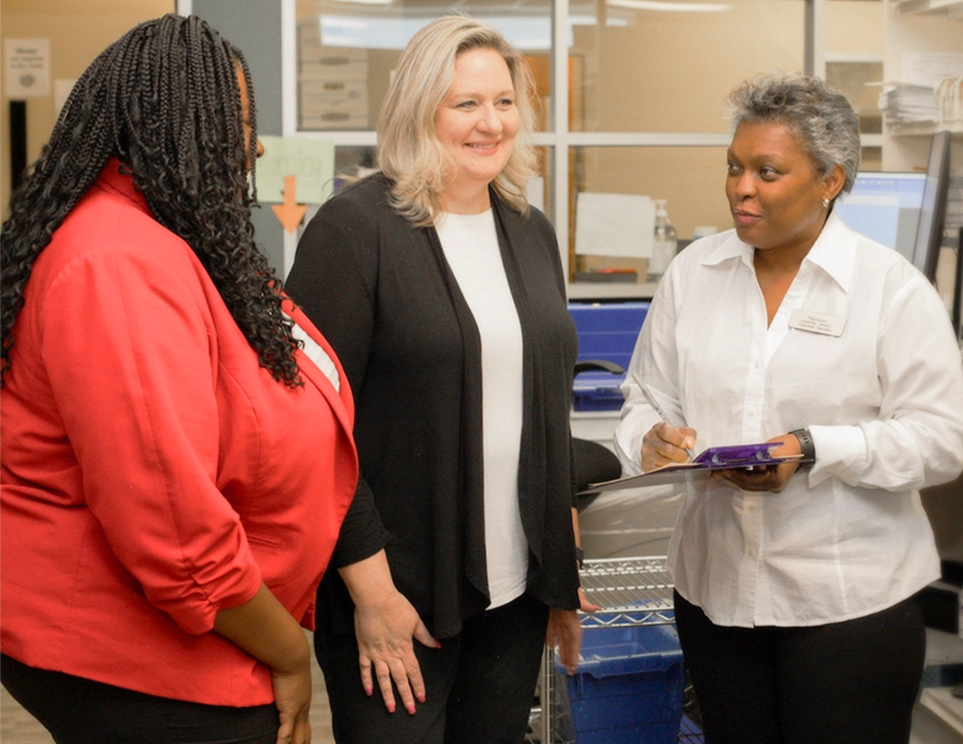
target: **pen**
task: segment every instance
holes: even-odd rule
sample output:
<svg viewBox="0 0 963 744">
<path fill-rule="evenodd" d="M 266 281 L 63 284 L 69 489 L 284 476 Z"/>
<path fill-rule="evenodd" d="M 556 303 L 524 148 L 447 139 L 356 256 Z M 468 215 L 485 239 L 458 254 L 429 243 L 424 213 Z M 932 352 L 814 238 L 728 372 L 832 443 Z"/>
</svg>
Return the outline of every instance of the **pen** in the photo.
<svg viewBox="0 0 963 744">
<path fill-rule="evenodd" d="M 640 382 L 639 385 L 642 393 L 646 400 L 659 416 L 663 422 L 671 426 L 671 425 L 664 411 L 656 401 L 654 397 L 645 385 Z M 690 460 L 691 461 L 695 459 L 695 454 L 693 450 L 687 447 L 685 450 Z"/>
</svg>

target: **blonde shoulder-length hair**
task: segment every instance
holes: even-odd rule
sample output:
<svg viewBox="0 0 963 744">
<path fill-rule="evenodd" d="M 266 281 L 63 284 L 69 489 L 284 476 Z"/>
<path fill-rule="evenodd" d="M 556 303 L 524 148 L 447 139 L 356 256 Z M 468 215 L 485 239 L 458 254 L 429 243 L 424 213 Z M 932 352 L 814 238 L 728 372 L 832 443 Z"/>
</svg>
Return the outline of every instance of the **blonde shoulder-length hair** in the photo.
<svg viewBox="0 0 963 744">
<path fill-rule="evenodd" d="M 456 58 L 463 52 L 476 48 L 493 49 L 505 59 L 511 75 L 520 122 L 512 153 L 505 167 L 492 183 L 496 194 L 524 216 L 529 210 L 525 187 L 527 180 L 537 174 L 537 154 L 531 143 L 534 126 L 531 76 L 523 57 L 495 28 L 480 20 L 465 15 L 449 15 L 431 22 L 417 32 L 401 54 L 380 113 L 378 128 L 378 166 L 394 183 L 390 197 L 392 206 L 415 225 L 431 225 L 440 209 L 437 193 L 443 188 L 448 160 L 436 133 L 435 116 L 454 82 Z"/>
</svg>

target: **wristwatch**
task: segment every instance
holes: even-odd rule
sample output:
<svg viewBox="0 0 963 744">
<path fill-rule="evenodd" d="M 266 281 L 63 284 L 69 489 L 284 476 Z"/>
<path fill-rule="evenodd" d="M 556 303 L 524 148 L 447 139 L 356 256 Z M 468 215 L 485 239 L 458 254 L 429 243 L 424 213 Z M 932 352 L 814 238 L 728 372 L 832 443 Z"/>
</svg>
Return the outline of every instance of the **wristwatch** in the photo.
<svg viewBox="0 0 963 744">
<path fill-rule="evenodd" d="M 796 437 L 799 442 L 802 452 L 802 459 L 799 463 L 799 469 L 808 469 L 814 464 L 815 458 L 815 448 L 813 439 L 808 429 L 798 429 L 789 433 Z"/>
</svg>

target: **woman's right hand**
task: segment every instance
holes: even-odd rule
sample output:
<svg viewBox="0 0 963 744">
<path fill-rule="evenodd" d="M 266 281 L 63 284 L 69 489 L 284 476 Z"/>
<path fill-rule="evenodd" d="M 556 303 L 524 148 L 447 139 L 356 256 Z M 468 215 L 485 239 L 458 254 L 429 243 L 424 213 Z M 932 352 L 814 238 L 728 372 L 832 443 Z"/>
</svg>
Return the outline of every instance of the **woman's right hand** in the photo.
<svg viewBox="0 0 963 744">
<path fill-rule="evenodd" d="M 415 700 L 424 703 L 426 692 L 418 661 L 414 653 L 413 639 L 429 647 L 439 648 L 440 644 L 433 638 L 410 602 L 392 586 L 390 591 L 378 601 L 357 606 L 355 612 L 355 627 L 359 651 L 359 662 L 363 686 L 368 695 L 373 694 L 373 683 L 376 679 L 388 711 L 394 713 L 396 706 L 393 686 L 397 688 L 403 704 L 409 714 L 415 714 Z"/>
<path fill-rule="evenodd" d="M 359 652 L 359 663 L 362 683 L 367 694 L 372 696 L 376 680 L 388 711 L 393 713 L 396 708 L 395 687 L 408 714 L 415 714 L 415 701 L 424 702 L 426 698 L 425 685 L 414 649 L 414 639 L 430 648 L 440 648 L 440 644 L 432 636 L 411 603 L 395 587 L 390 575 L 384 550 L 360 562 L 339 569 L 355 604 L 355 629 Z"/>
<path fill-rule="evenodd" d="M 641 462 L 642 472 L 648 472 L 662 466 L 688 462 L 690 458 L 687 451 L 694 447 L 697 439 L 697 431 L 690 427 L 673 427 L 661 421 L 651 428 L 643 437 Z"/>
</svg>

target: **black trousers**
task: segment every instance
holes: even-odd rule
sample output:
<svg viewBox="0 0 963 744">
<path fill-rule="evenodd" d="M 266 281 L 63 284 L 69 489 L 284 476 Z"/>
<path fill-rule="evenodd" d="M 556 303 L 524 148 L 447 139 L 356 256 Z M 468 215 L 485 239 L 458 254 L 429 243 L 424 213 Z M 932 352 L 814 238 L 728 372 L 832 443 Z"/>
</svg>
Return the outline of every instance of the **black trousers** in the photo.
<svg viewBox="0 0 963 744">
<path fill-rule="evenodd" d="M 548 607 L 525 594 L 509 604 L 468 619 L 457 637 L 441 639 L 442 649 L 429 649 L 415 641 L 415 650 L 426 685 L 426 702 L 416 705 L 416 713 L 410 716 L 399 702 L 395 713 L 388 713 L 376 684 L 373 696 L 366 696 L 360 679 L 357 642 L 354 635 L 332 635 L 316 631 L 314 638 L 318 661 L 323 672 L 330 702 L 334 737 L 338 744 L 519 744 L 523 741 L 539 672 L 548 620 Z"/>
<path fill-rule="evenodd" d="M 13 697 L 47 729 L 58 744 L 275 744 L 279 725 L 279 714 L 274 705 L 239 708 L 206 705 L 152 696 L 70 675 L 30 667 L 6 655 L 0 655 L 0 680 Z"/>
<path fill-rule="evenodd" d="M 738 628 L 713 625 L 703 611 L 675 593 L 676 622 L 686 664 L 703 719 L 707 744 L 907 744 L 910 735 L 912 711 L 920 687 L 925 657 L 925 624 L 917 598 L 911 598 L 879 613 L 843 622 L 812 627 L 772 627 Z"/>
</svg>

